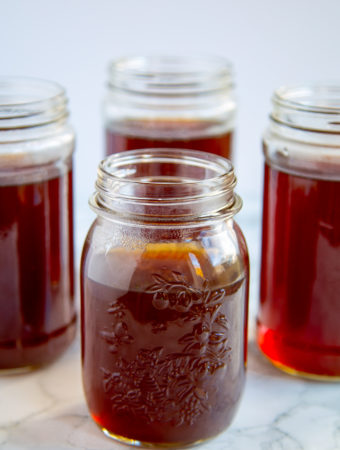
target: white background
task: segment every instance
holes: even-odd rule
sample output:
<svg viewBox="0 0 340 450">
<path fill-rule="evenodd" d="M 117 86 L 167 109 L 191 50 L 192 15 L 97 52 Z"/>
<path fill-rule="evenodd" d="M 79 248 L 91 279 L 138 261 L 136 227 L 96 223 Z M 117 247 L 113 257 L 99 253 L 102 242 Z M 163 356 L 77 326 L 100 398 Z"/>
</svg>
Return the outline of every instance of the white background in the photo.
<svg viewBox="0 0 340 450">
<path fill-rule="evenodd" d="M 208 0 L 0 0 L 0 75 L 25 75 L 55 80 L 66 87 L 70 100 L 71 120 L 77 132 L 76 165 L 76 194 L 78 239 L 82 237 L 92 216 L 88 214 L 87 199 L 93 188 L 97 165 L 103 154 L 103 136 L 101 107 L 109 60 L 126 55 L 209 53 L 226 57 L 234 63 L 239 104 L 236 149 L 236 168 L 239 181 L 238 190 L 245 199 L 244 212 L 250 203 L 260 210 L 262 177 L 261 135 L 266 124 L 273 89 L 283 84 L 324 80 L 340 80 L 340 0 Z"/>
</svg>

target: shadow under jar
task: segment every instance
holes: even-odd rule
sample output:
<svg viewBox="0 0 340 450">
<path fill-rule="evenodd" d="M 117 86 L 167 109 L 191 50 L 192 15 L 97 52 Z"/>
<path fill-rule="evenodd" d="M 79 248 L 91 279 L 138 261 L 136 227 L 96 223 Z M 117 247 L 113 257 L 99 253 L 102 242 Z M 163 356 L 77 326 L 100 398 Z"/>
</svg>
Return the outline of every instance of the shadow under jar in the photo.
<svg viewBox="0 0 340 450">
<path fill-rule="evenodd" d="M 64 90 L 58 85 L 51 82 L 27 78 L 0 78 L 0 318 L 0 370 L 4 371 L 31 368 L 51 362 L 69 345 L 75 334 L 73 243 L 72 186 L 72 157 L 74 142 L 74 133 L 67 121 L 66 99 Z"/>
<path fill-rule="evenodd" d="M 184 446 L 203 441 L 220 433 L 229 425 L 237 409 L 245 380 L 248 290 L 248 255 L 245 240 L 233 217 L 241 208 L 241 199 L 233 192 L 236 181 L 230 161 L 202 152 L 174 149 L 144 149 L 110 156 L 100 164 L 95 193 L 89 203 L 98 216 L 89 232 L 84 245 L 81 266 L 82 346 L 83 383 L 88 406 L 93 419 L 108 436 L 133 445 L 158 446 Z"/>
<path fill-rule="evenodd" d="M 112 63 L 110 69 L 108 87 L 104 107 L 104 113 L 106 133 L 106 155 L 132 149 L 149 148 L 186 148 L 210 152 L 231 159 L 233 155 L 232 146 L 236 104 L 235 105 L 232 71 L 230 64 L 222 58 L 206 57 L 155 56 L 153 57 L 139 57 L 122 59 Z"/>
<path fill-rule="evenodd" d="M 278 89 L 274 95 L 270 125 L 264 136 L 265 169 L 263 209 L 262 260 L 260 306 L 257 324 L 257 340 L 262 351 L 275 365 L 291 374 L 334 380 L 340 378 L 340 178 L 340 86 L 312 85 Z"/>
</svg>

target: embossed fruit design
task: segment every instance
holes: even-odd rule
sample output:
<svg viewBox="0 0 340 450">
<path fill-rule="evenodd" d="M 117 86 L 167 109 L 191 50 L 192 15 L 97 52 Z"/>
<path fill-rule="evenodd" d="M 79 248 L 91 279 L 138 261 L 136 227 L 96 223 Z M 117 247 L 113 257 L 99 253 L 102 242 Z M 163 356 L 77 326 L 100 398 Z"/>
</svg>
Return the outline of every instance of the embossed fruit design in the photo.
<svg viewBox="0 0 340 450">
<path fill-rule="evenodd" d="M 235 323 L 235 315 L 239 310 L 246 287 L 244 278 L 239 278 L 228 285 L 212 288 L 209 281 L 200 277 L 193 278 L 186 268 L 185 253 L 176 260 L 163 259 L 158 252 L 156 258 L 149 258 L 135 270 L 128 292 L 88 281 L 88 289 L 94 296 L 92 305 L 106 305 L 106 309 L 94 307 L 93 313 L 98 315 L 97 323 L 101 325 L 97 332 L 100 338 L 96 343 L 95 363 L 86 382 L 89 387 L 87 394 L 89 404 L 92 405 L 93 417 L 101 427 L 120 436 L 130 435 L 143 442 L 187 442 L 214 435 L 223 430 L 230 421 L 238 402 L 244 381 L 244 357 L 233 357 L 233 347 L 243 348 L 244 338 L 244 324 L 242 315 Z M 204 270 L 202 256 L 198 254 Z M 232 327 L 238 331 L 231 334 Z M 88 360 L 85 359 L 85 374 Z M 184 266 L 182 273 L 177 269 Z M 132 289 L 134 283 L 139 289 Z M 151 272 L 151 267 L 159 269 Z"/>
</svg>

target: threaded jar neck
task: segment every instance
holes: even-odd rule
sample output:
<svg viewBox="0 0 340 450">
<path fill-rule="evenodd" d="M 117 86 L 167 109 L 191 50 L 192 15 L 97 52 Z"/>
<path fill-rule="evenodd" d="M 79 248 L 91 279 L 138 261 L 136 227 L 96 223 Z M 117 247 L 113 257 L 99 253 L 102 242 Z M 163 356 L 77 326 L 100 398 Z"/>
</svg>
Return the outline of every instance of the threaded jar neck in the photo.
<svg viewBox="0 0 340 450">
<path fill-rule="evenodd" d="M 154 57 L 137 57 L 122 59 L 114 62 L 110 65 L 107 95 L 104 104 L 105 115 L 109 124 L 115 123 L 116 128 L 125 134 L 134 133 L 128 120 L 189 120 L 196 119 L 221 122 L 218 128 L 218 132 L 228 131 L 234 128 L 236 105 L 234 90 L 232 67 L 230 63 L 222 58 L 210 57 L 152 56 Z"/>
<path fill-rule="evenodd" d="M 64 89 L 56 83 L 48 81 L 31 78 L 11 77 L 0 77 L 0 132 L 3 134 L 1 140 L 17 140 L 21 138 L 13 132 L 16 130 L 23 132 L 26 130 L 46 126 L 60 122 L 64 122 L 68 118 L 67 101 Z"/>
<path fill-rule="evenodd" d="M 324 179 L 339 180 L 340 172 L 340 85 L 320 84 L 302 86 L 282 87 L 275 91 L 273 98 L 273 108 L 270 118 L 270 124 L 264 135 L 264 152 L 267 162 L 273 167 L 296 175 Z"/>
<path fill-rule="evenodd" d="M 340 135 L 340 85 L 315 85 L 281 87 L 275 91 L 272 99 L 273 107 L 271 115 L 271 120 L 277 124 L 297 130 Z"/>
<path fill-rule="evenodd" d="M 220 217 L 231 217 L 241 209 L 241 201 L 234 191 L 236 179 L 232 165 L 229 161 L 218 156 L 197 151 L 177 149 L 142 149 L 112 155 L 103 160 L 99 166 L 95 193 L 90 200 L 91 207 L 100 215 L 104 215 L 115 220 L 127 220 L 158 223 L 166 223 L 199 222 Z"/>
<path fill-rule="evenodd" d="M 67 159 L 72 153 L 74 148 L 74 132 L 68 121 L 67 97 L 63 88 L 59 85 L 53 82 L 38 79 L 21 77 L 0 77 L 0 176 L 8 178 L 12 170 L 31 168 L 38 165 L 49 164 L 55 161 Z"/>
<path fill-rule="evenodd" d="M 111 63 L 109 70 L 109 88 L 114 89 L 118 89 L 151 96 L 153 95 L 168 98 L 173 97 L 206 94 L 214 91 L 231 92 L 233 88 L 233 77 L 231 64 L 222 58 L 214 57 L 196 57 L 192 56 L 188 57 L 174 56 L 155 56 L 151 57 L 137 57 L 122 59 Z"/>
</svg>

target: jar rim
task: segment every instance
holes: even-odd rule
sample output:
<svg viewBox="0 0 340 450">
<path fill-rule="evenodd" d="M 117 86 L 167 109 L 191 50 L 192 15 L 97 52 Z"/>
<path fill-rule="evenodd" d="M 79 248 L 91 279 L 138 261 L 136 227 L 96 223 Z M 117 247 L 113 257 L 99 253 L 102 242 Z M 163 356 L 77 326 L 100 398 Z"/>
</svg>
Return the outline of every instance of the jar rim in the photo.
<svg viewBox="0 0 340 450">
<path fill-rule="evenodd" d="M 304 141 L 306 138 L 306 132 L 312 132 L 316 135 L 326 135 L 333 136 L 337 141 L 340 134 L 340 84 L 332 83 L 309 83 L 301 85 L 283 86 L 274 91 L 272 99 L 273 108 L 270 115 L 270 119 L 273 123 L 275 127 L 278 127 L 277 132 L 282 133 L 279 128 L 284 126 L 284 131 L 288 127 L 293 132 L 297 131 L 303 135 L 299 136 L 295 133 L 295 139 Z M 284 135 L 287 132 L 283 131 Z"/>
<path fill-rule="evenodd" d="M 0 76 L 0 108 L 4 106 L 14 106 L 38 104 L 47 100 L 52 101 L 65 96 L 65 89 L 59 84 L 53 81 L 31 77 L 7 76 Z M 3 99 L 8 98 L 8 101 Z"/>
<path fill-rule="evenodd" d="M 228 160 L 217 155 L 195 150 L 166 148 L 153 148 L 126 151 L 108 156 L 99 164 L 96 185 L 96 192 L 90 201 L 90 206 L 100 214 L 104 211 L 123 217 L 128 215 L 141 218 L 145 221 L 186 221 L 195 217 L 199 220 L 205 220 L 214 216 L 232 216 L 240 209 L 241 205 L 239 198 L 234 192 L 236 180 L 232 163 Z"/>
<path fill-rule="evenodd" d="M 66 91 L 62 86 L 55 82 L 37 78 L 27 77 L 0 77 L 0 131 L 6 131 L 16 129 L 22 129 L 45 125 L 66 119 L 68 115 Z"/>
<path fill-rule="evenodd" d="M 230 174 L 233 176 L 234 171 L 232 163 L 227 159 L 217 155 L 197 150 L 174 148 L 147 148 L 141 149 L 131 150 L 110 155 L 100 162 L 98 170 L 109 176 L 113 180 L 118 181 L 122 181 L 123 175 L 127 172 L 119 172 L 118 175 L 113 172 L 120 167 L 133 162 L 147 162 L 153 160 L 163 162 L 167 161 L 173 163 L 183 161 L 197 165 L 201 164 L 208 164 L 211 169 L 215 168 L 217 175 L 209 178 L 198 180 L 185 180 L 177 181 L 176 184 L 180 184 L 205 183 L 217 181 Z M 148 180 L 128 179 L 123 180 L 135 184 L 153 184 L 156 182 Z M 171 182 L 159 181 L 160 184 L 172 184 Z M 126 174 L 131 175 L 131 173 Z"/>
<path fill-rule="evenodd" d="M 124 57 L 114 61 L 109 64 L 109 88 L 115 88 L 143 93 L 163 95 L 177 95 L 182 92 L 187 94 L 214 90 L 227 89 L 232 89 L 233 85 L 233 67 L 230 61 L 220 56 L 206 55 L 191 55 L 187 56 L 181 55 L 153 55 L 151 56 L 138 56 Z"/>
<path fill-rule="evenodd" d="M 336 83 L 310 83 L 299 85 L 282 86 L 275 90 L 272 99 L 273 104 L 279 106 L 298 111 L 325 114 L 340 114 L 340 82 Z"/>
</svg>

